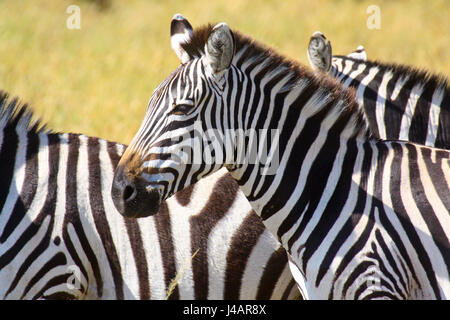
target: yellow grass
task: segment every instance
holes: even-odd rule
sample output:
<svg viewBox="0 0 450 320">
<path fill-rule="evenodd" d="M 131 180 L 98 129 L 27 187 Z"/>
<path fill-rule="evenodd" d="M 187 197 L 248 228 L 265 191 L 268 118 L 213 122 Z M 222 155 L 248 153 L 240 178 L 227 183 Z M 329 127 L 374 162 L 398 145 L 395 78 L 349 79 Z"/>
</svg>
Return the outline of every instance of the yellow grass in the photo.
<svg viewBox="0 0 450 320">
<path fill-rule="evenodd" d="M 199 251 L 200 249 L 198 248 L 193 254 L 184 264 L 180 270 L 176 275 L 174 279 L 172 279 L 170 283 L 166 294 L 166 298 L 164 299 L 168 300 L 176 287 L 177 286 L 185 271 L 189 265 L 195 257 Z"/>
<path fill-rule="evenodd" d="M 360 44 L 365 46 L 370 58 L 415 65 L 448 75 L 450 70 L 450 2 L 446 0 L 420 1 L 358 1 L 354 0 L 332 1 L 319 0 L 309 1 L 228 0 L 224 1 L 149 1 L 139 0 L 124 1 L 112 0 L 109 10 L 101 10 L 89 1 L 37 0 L 5 0 L 0 2 L 0 87 L 32 104 L 37 114 L 55 130 L 80 132 L 125 143 L 129 142 L 137 130 L 144 115 L 147 102 L 155 86 L 178 65 L 178 60 L 170 48 L 169 25 L 172 14 L 179 12 L 186 16 L 195 26 L 210 22 L 225 21 L 232 27 L 275 47 L 283 53 L 306 64 L 306 48 L 309 37 L 315 30 L 322 30 L 332 42 L 335 53 L 347 53 Z M 76 3 L 81 9 L 81 30 L 66 29 L 66 7 Z M 369 30 L 366 26 L 368 5 L 377 4 L 381 10 L 381 30 Z"/>
</svg>

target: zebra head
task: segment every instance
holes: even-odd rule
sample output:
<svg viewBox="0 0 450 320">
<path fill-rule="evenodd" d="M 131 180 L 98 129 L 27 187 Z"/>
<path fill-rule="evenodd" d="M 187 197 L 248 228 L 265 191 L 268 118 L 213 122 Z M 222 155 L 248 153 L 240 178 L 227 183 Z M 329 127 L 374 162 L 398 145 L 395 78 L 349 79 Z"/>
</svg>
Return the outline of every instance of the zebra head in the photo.
<svg viewBox="0 0 450 320">
<path fill-rule="evenodd" d="M 164 80 L 155 90 L 151 96 L 143 123 L 122 157 L 116 170 L 112 188 L 112 197 L 119 212 L 126 217 L 144 217 L 156 213 L 161 202 L 176 192 L 196 182 L 202 177 L 214 172 L 226 164 L 225 159 L 231 156 L 231 152 L 226 153 L 221 144 L 211 142 L 221 140 L 216 137 L 208 137 L 206 128 L 221 128 L 222 124 L 214 123 L 223 113 L 223 105 L 227 95 L 227 81 L 232 68 L 231 64 L 235 51 L 234 35 L 226 23 L 220 23 L 214 26 L 210 25 L 195 34 L 189 22 L 182 16 L 178 14 L 173 17 L 171 24 L 171 45 L 182 64 Z M 200 151 L 202 160 L 197 159 Z M 197 44 L 202 42 L 202 48 Z"/>
<path fill-rule="evenodd" d="M 330 73 L 333 65 L 332 47 L 330 41 L 326 38 L 324 34 L 319 31 L 317 31 L 311 36 L 307 51 L 307 56 L 311 66 L 314 70 L 319 71 L 326 73 Z M 367 55 L 364 47 L 360 44 L 354 51 L 346 56 L 357 60 L 367 61 Z"/>
</svg>

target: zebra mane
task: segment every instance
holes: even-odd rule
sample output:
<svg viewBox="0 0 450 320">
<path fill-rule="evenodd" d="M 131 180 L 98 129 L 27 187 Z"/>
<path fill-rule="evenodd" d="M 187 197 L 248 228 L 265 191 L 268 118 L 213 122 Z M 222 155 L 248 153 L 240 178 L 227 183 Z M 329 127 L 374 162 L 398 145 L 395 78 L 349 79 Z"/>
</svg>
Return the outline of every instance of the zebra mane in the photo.
<svg viewBox="0 0 450 320">
<path fill-rule="evenodd" d="M 413 83 L 422 83 L 428 86 L 435 88 L 441 88 L 446 91 L 446 95 L 450 95 L 450 84 L 448 79 L 445 75 L 438 73 L 433 73 L 428 70 L 402 64 L 381 62 L 377 60 L 369 60 L 363 61 L 348 56 L 338 55 L 332 57 L 334 57 L 353 61 L 359 63 L 364 63 L 368 68 L 374 67 L 378 67 L 382 72 L 386 71 L 390 71 L 400 77 L 408 77 L 408 81 L 410 81 Z"/>
<path fill-rule="evenodd" d="M 356 95 L 353 89 L 344 89 L 338 81 L 330 77 L 320 74 L 316 74 L 306 67 L 300 64 L 296 61 L 288 58 L 278 53 L 273 49 L 238 31 L 232 30 L 235 42 L 236 54 L 240 53 L 240 62 L 251 58 L 253 63 L 264 63 L 264 67 L 268 74 L 281 68 L 285 70 L 286 74 L 292 74 L 291 78 L 282 90 L 289 90 L 296 86 L 301 79 L 306 78 L 310 81 L 312 85 L 318 88 L 322 88 L 330 97 L 331 101 L 342 101 L 344 106 L 341 112 L 344 118 L 353 113 L 356 115 L 355 130 L 360 131 L 365 130 L 368 134 L 368 123 L 365 113 L 360 109 L 356 99 Z M 182 47 L 191 58 L 199 57 L 204 54 L 205 45 L 213 29 L 215 24 L 208 24 L 201 27 L 195 28 L 192 37 L 186 42 L 181 44 Z"/>
<path fill-rule="evenodd" d="M 0 130 L 11 129 L 11 128 L 16 129 L 25 130 L 31 133 L 52 133 L 40 119 L 35 119 L 34 114 L 30 106 L 26 103 L 21 103 L 18 97 L 10 99 L 8 93 L 0 89 Z"/>
</svg>

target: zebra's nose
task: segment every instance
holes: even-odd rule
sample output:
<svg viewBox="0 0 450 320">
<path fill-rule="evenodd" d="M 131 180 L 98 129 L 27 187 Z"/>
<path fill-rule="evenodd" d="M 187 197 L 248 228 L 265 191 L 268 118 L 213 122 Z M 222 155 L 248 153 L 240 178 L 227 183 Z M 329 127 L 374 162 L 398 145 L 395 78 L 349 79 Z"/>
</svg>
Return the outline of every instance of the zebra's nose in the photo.
<svg viewBox="0 0 450 320">
<path fill-rule="evenodd" d="M 125 203 L 130 202 L 131 202 L 136 198 L 137 192 L 136 188 L 133 184 L 129 184 L 125 186 L 125 187 L 122 194 L 122 199 Z"/>
<path fill-rule="evenodd" d="M 144 185 L 140 183 L 138 179 L 128 176 L 125 172 L 123 167 L 119 165 L 116 169 L 112 185 L 111 193 L 113 202 L 119 213 L 126 217 L 131 218 L 146 217 L 157 213 L 159 208 L 160 198 L 159 192 L 151 192 L 147 191 Z"/>
</svg>

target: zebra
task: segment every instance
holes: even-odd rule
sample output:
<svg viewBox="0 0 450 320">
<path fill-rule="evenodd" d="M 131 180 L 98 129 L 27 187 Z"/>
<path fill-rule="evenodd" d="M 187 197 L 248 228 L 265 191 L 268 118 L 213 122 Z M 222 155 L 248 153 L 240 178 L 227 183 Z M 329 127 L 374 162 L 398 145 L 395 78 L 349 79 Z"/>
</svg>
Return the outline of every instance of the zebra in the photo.
<svg viewBox="0 0 450 320">
<path fill-rule="evenodd" d="M 448 80 L 443 75 L 437 75 L 405 65 L 383 63 L 375 61 L 367 61 L 367 57 L 364 47 L 360 46 L 354 52 L 347 56 L 332 56 L 332 48 L 329 40 L 320 32 L 315 32 L 310 39 L 307 53 L 309 62 L 314 69 L 328 74 L 340 81 L 344 87 L 351 87 L 355 89 L 358 102 L 363 108 L 367 116 L 371 130 L 378 137 L 385 140 L 403 140 L 445 149 L 450 149 L 450 88 Z"/>
<path fill-rule="evenodd" d="M 235 182 L 225 170 L 219 172 L 168 199 L 160 208 L 158 216 L 138 221 L 121 217 L 113 205 L 110 192 L 114 169 L 126 146 L 97 138 L 74 133 L 53 133 L 38 121 L 32 121 L 33 115 L 29 107 L 1 91 L 0 101 L 0 299 L 278 299 L 294 299 L 299 294 L 289 270 L 286 253 L 277 240 L 266 230 Z M 178 284 L 173 290 L 172 282 L 177 276 Z"/>
<path fill-rule="evenodd" d="M 373 137 L 353 94 L 328 77 L 318 75 L 237 31 L 232 31 L 226 23 L 210 24 L 193 30 L 182 15 L 176 14 L 171 23 L 172 45 L 182 64 L 159 84 L 151 96 L 143 122 L 116 167 L 111 193 L 118 211 L 124 216 L 138 218 L 155 213 L 161 200 L 226 166 L 268 229 L 279 239 L 289 256 L 292 273 L 305 299 L 450 299 L 450 247 L 449 243 L 450 173 L 449 166 L 450 152 L 402 141 L 382 141 Z"/>
</svg>

